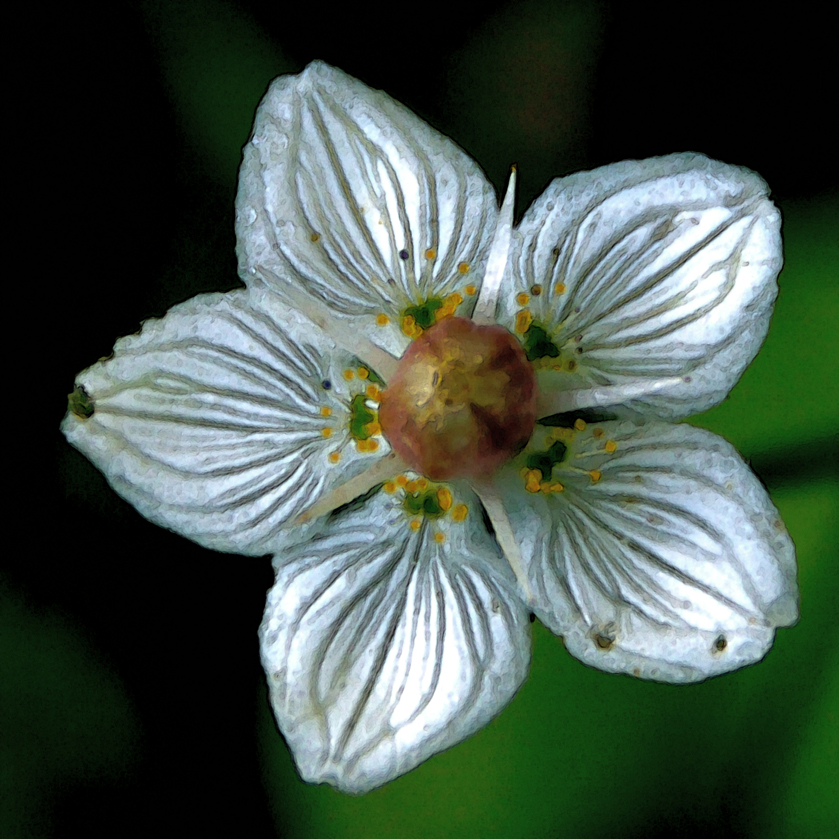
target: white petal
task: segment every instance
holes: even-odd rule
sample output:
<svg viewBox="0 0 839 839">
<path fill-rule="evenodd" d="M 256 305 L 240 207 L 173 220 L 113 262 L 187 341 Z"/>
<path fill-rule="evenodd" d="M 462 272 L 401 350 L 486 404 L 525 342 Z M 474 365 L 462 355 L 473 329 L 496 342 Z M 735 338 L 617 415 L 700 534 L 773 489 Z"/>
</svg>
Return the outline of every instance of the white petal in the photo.
<svg viewBox="0 0 839 839">
<path fill-rule="evenodd" d="M 256 268 L 263 266 L 289 282 L 300 285 L 340 313 L 374 319 L 380 312 L 388 315 L 402 348 L 407 341 L 397 328 L 404 308 L 432 296 L 444 296 L 466 281 L 461 264 L 469 265 L 469 282 L 477 283 L 481 277 L 498 211 L 496 194 L 476 164 L 458 147 L 390 97 L 321 62 L 313 62 L 300 76 L 283 76 L 274 81 L 258 109 L 252 138 L 245 148 L 237 199 L 237 232 L 240 272 L 247 283 L 254 284 Z"/>
<path fill-rule="evenodd" d="M 173 308 L 163 319 L 146 321 L 141 332 L 118 340 L 112 357 L 86 370 L 76 379 L 93 401 L 95 413 L 85 420 L 69 412 L 61 426 L 69 441 L 102 470 L 112 487 L 149 519 L 213 549 L 256 555 L 272 552 L 300 533 L 282 535 L 278 531 L 338 483 L 361 471 L 388 450 L 385 444 L 377 454 L 359 453 L 348 436 L 351 383 L 343 377 L 343 363 L 350 360 L 334 353 L 315 328 L 283 322 L 277 299 L 264 292 L 242 290 L 224 294 L 201 295 Z M 328 456 L 340 449 L 340 462 L 332 463 Z"/>
<path fill-rule="evenodd" d="M 760 660 L 772 644 L 775 627 L 793 624 L 799 614 L 794 547 L 765 490 L 729 444 L 713 434 L 683 424 L 608 422 L 573 433 L 562 463 L 554 467 L 551 480 L 564 488 L 553 493 L 527 492 L 518 472 L 510 467 L 503 479 L 504 502 L 520 543 L 537 616 L 562 638 L 571 653 L 593 667 L 669 682 L 695 681 Z M 545 451 L 556 433 L 540 427 L 533 439 L 534 451 Z"/>
<path fill-rule="evenodd" d="M 477 515 L 446 525 L 426 519 L 416 532 L 392 497 L 379 492 L 357 510 L 337 513 L 319 537 L 276 558 L 277 578 L 269 596 L 260 636 L 273 709 L 303 778 L 311 782 L 327 782 L 349 793 L 364 793 L 416 767 L 428 757 L 463 740 L 491 721 L 509 702 L 526 677 L 530 655 L 529 612 L 513 591 L 515 581 Z M 448 537 L 441 545 L 432 534 L 440 526 Z"/>
<path fill-rule="evenodd" d="M 501 321 L 512 327 L 521 304 L 515 296 L 539 284 L 542 292 L 526 304 L 536 322 L 546 327 L 562 354 L 554 360 L 564 371 L 550 374 L 541 386 L 558 389 L 619 386 L 650 385 L 647 396 L 629 398 L 619 416 L 685 417 L 721 402 L 755 355 L 765 336 L 777 288 L 776 279 L 782 263 L 779 213 L 768 198 L 768 186 L 754 173 L 691 153 L 639 161 L 627 161 L 554 181 L 526 213 L 516 237 Z"/>
</svg>

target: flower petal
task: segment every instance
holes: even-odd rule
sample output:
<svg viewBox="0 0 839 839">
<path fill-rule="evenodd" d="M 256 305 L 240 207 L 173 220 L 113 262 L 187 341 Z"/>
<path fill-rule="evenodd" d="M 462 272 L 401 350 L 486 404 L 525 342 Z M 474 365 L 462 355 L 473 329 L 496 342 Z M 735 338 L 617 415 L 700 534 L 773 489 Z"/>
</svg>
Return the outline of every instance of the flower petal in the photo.
<svg viewBox="0 0 839 839">
<path fill-rule="evenodd" d="M 348 405 L 363 383 L 346 379 L 341 365 L 350 361 L 335 353 L 315 327 L 284 321 L 279 299 L 266 292 L 241 290 L 229 293 L 201 295 L 173 308 L 163 319 L 146 321 L 140 333 L 118 340 L 112 356 L 81 373 L 77 381 L 93 402 L 92 417 L 68 413 L 61 427 L 69 441 L 101 469 L 114 489 L 149 519 L 213 549 L 256 555 L 272 552 L 299 534 L 282 534 L 278 531 L 334 486 L 361 471 L 388 450 L 359 453 L 349 435 Z M 311 343 L 320 341 L 327 356 Z"/>
<path fill-rule="evenodd" d="M 682 424 L 609 422 L 572 432 L 540 428 L 523 458 L 523 470 L 539 465 L 532 452 L 550 450 L 553 441 L 562 440 L 567 449 L 542 491 L 533 482 L 529 493 L 519 473 L 510 467 L 502 480 L 505 503 L 520 543 L 536 615 L 562 638 L 571 653 L 593 667 L 668 682 L 694 682 L 760 660 L 772 644 L 775 628 L 796 622 L 798 598 L 793 544 L 765 490 L 729 444 L 711 433 Z"/>
<path fill-rule="evenodd" d="M 621 399 L 621 385 L 627 385 L 626 405 L 615 412 L 620 416 L 679 418 L 710 408 L 725 397 L 756 353 L 765 336 L 777 290 L 776 278 L 782 263 L 779 213 L 767 197 L 768 187 L 756 173 L 693 154 L 681 154 L 641 161 L 627 161 L 554 181 L 526 213 L 516 237 L 501 321 L 513 329 L 518 311 L 528 310 L 518 327 L 532 323 L 545 329 L 559 354 L 543 358 L 550 369 L 542 386 L 560 390 L 614 386 L 616 398 Z M 520 296 L 536 286 L 540 294 L 526 301 Z M 639 383 L 649 385 L 647 396 L 636 396 Z"/>
<path fill-rule="evenodd" d="M 237 234 L 240 271 L 247 284 L 259 281 L 255 273 L 260 265 L 325 301 L 336 313 L 367 317 L 372 324 L 381 313 L 391 318 L 389 349 L 401 351 L 407 340 L 398 330 L 402 310 L 425 299 L 454 292 L 468 270 L 471 277 L 481 277 L 498 211 L 496 195 L 477 165 L 461 149 L 381 91 L 374 90 L 322 62 L 312 62 L 300 76 L 283 76 L 274 81 L 259 107 L 251 140 L 245 147 L 237 201 Z M 390 346 L 398 336 L 399 348 Z"/>
<path fill-rule="evenodd" d="M 304 780 L 328 783 L 356 795 L 379 786 L 417 766 L 432 755 L 463 740 L 488 723 L 507 705 L 526 677 L 530 655 L 529 613 L 514 592 L 514 580 L 477 514 L 460 523 L 424 520 L 416 531 L 391 497 L 379 492 L 358 509 L 338 512 L 318 538 L 276 557 L 277 578 L 269 596 L 260 636 L 273 709 Z M 444 533 L 445 541 L 436 539 L 433 530 Z"/>
</svg>

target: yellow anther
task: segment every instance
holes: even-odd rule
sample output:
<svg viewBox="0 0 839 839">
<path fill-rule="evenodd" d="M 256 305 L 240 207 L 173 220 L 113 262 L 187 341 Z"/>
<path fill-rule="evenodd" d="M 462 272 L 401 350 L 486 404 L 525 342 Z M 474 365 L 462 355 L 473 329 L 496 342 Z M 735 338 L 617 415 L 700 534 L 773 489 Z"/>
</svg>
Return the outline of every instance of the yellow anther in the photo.
<svg viewBox="0 0 839 839">
<path fill-rule="evenodd" d="M 378 421 L 373 421 L 364 425 L 364 431 L 371 437 L 381 433 L 381 427 Z"/>
<path fill-rule="evenodd" d="M 354 371 L 351 369 L 346 369 L 343 373 L 343 377 L 348 381 L 354 379 L 355 375 Z"/>
<path fill-rule="evenodd" d="M 574 423 L 574 428 L 579 431 L 584 431 L 586 427 L 586 422 L 579 417 Z"/>
<path fill-rule="evenodd" d="M 550 486 L 550 490 L 552 493 L 556 493 L 564 491 L 564 486 L 560 483 L 555 483 Z"/>
<path fill-rule="evenodd" d="M 518 305 L 522 306 L 526 306 L 530 299 L 529 295 L 525 293 L 519 293 L 516 298 Z"/>
<path fill-rule="evenodd" d="M 542 481 L 539 486 L 540 491 L 544 494 L 550 494 L 550 484 L 546 481 Z"/>
<path fill-rule="evenodd" d="M 451 508 L 452 504 L 452 493 L 445 487 L 440 487 L 437 491 L 437 499 L 441 509 L 445 512 Z"/>
<path fill-rule="evenodd" d="M 428 485 L 428 481 L 423 476 L 416 481 L 417 485 L 420 490 L 425 490 Z"/>
<path fill-rule="evenodd" d="M 555 364 L 551 366 L 553 370 L 558 372 L 562 370 L 562 365 L 560 364 Z"/>
<path fill-rule="evenodd" d="M 602 473 L 598 470 L 592 470 L 588 473 L 593 483 L 597 482 L 602 478 Z"/>
<path fill-rule="evenodd" d="M 333 431 L 331 427 L 326 427 L 322 429 L 321 428 L 321 433 L 324 438 L 328 438 L 332 435 Z"/>
<path fill-rule="evenodd" d="M 367 451 L 372 452 L 378 450 L 379 446 L 379 442 L 374 439 L 369 439 L 365 442 L 367 442 Z"/>
<path fill-rule="evenodd" d="M 381 313 L 377 316 L 376 321 L 377 325 L 382 326 L 387 325 L 390 319 L 385 313 Z"/>
<path fill-rule="evenodd" d="M 320 412 L 321 416 L 326 417 L 331 416 L 332 412 L 331 408 L 327 406 L 323 406 L 322 408 L 321 406 Z"/>
<path fill-rule="evenodd" d="M 421 525 L 421 521 L 417 519 L 415 519 L 410 522 L 410 528 L 415 531 L 419 529 Z"/>
<path fill-rule="evenodd" d="M 363 380 L 369 378 L 369 370 L 365 367 L 362 366 L 357 369 L 358 378 Z"/>
<path fill-rule="evenodd" d="M 542 286 L 538 284 L 534 284 L 530 289 L 531 294 L 534 296 L 539 296 L 542 292 Z"/>
<path fill-rule="evenodd" d="M 604 432 L 602 428 L 596 428 L 593 432 L 593 437 L 597 439 L 599 439 L 603 437 L 604 436 Z"/>
<path fill-rule="evenodd" d="M 465 293 L 471 296 L 475 295 L 477 292 L 477 288 L 474 284 L 469 284 L 464 289 Z"/>
<path fill-rule="evenodd" d="M 469 263 L 462 262 L 457 266 L 459 273 L 464 274 L 468 273 L 470 269 Z"/>
<path fill-rule="evenodd" d="M 612 453 L 616 451 L 617 447 L 617 443 L 612 440 L 608 440 L 605 445 L 605 449 L 608 453 Z"/>
<path fill-rule="evenodd" d="M 387 493 L 391 494 L 396 492 L 397 486 L 394 481 L 388 481 L 384 483 L 383 488 Z"/>
<path fill-rule="evenodd" d="M 523 334 L 527 332 L 532 322 L 533 318 L 531 312 L 526 309 L 518 311 L 516 318 L 515 329 L 518 334 Z"/>
<path fill-rule="evenodd" d="M 310 234 L 310 240 L 314 243 L 320 240 L 320 234 L 315 232 L 314 232 Z"/>
<path fill-rule="evenodd" d="M 329 454 L 328 459 L 331 463 L 338 463 L 340 459 L 340 452 L 336 451 Z"/>
<path fill-rule="evenodd" d="M 436 256 L 436 250 L 432 248 L 430 248 L 425 251 L 425 257 L 428 259 L 434 259 Z"/>
<path fill-rule="evenodd" d="M 564 283 L 558 283 L 555 288 L 555 294 L 559 295 L 563 294 L 566 290 L 566 287 Z"/>
<path fill-rule="evenodd" d="M 414 494 L 417 490 L 417 485 L 416 481 L 408 481 L 404 486 L 405 491 Z"/>
<path fill-rule="evenodd" d="M 421 327 L 416 324 L 415 318 L 411 315 L 406 315 L 402 318 L 401 325 L 402 332 L 412 339 L 419 337 L 423 331 Z"/>
<path fill-rule="evenodd" d="M 366 395 L 371 399 L 378 401 L 380 392 L 378 386 L 371 384 L 366 387 Z"/>
<path fill-rule="evenodd" d="M 525 488 L 528 492 L 535 493 L 539 491 L 542 477 L 541 470 L 527 470 Z"/>
<path fill-rule="evenodd" d="M 406 476 L 404 475 L 400 475 L 396 478 L 396 482 L 399 486 L 403 487 L 407 484 L 408 480 Z"/>
<path fill-rule="evenodd" d="M 435 541 L 438 543 L 443 543 L 445 540 L 445 536 L 446 535 L 441 532 L 436 532 L 434 536 Z"/>
<path fill-rule="evenodd" d="M 460 522 L 464 521 L 467 516 L 468 510 L 467 505 L 463 504 L 459 504 L 454 507 L 452 513 L 452 517 L 455 522 Z"/>
</svg>

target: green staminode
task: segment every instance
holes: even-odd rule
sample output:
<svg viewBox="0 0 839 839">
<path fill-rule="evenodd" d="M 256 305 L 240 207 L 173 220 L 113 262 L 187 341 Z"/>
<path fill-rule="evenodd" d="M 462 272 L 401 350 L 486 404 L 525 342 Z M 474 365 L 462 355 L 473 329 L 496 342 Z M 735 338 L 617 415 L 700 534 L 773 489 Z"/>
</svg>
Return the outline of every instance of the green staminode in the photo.
<svg viewBox="0 0 839 839">
<path fill-rule="evenodd" d="M 531 324 L 524 336 L 523 347 L 528 360 L 533 361 L 540 358 L 547 357 L 557 358 L 560 353 L 558 348 L 550 339 L 546 330 L 542 327 L 535 323 Z"/>
<path fill-rule="evenodd" d="M 356 394 L 353 398 L 350 405 L 350 421 L 349 426 L 352 437 L 357 440 L 365 440 L 372 436 L 367 429 L 368 425 L 376 420 L 376 415 L 365 403 L 367 397 L 363 394 Z"/>
<path fill-rule="evenodd" d="M 434 297 L 417 306 L 412 306 L 405 309 L 402 316 L 412 316 L 415 323 L 424 330 L 430 328 L 436 321 L 435 314 L 443 305 L 443 299 Z"/>
<path fill-rule="evenodd" d="M 403 502 L 403 507 L 408 514 L 416 516 L 421 515 L 425 515 L 434 518 L 442 516 L 444 511 L 440 504 L 436 489 L 428 489 L 415 493 L 406 492 Z"/>
<path fill-rule="evenodd" d="M 546 452 L 530 454 L 526 459 L 526 465 L 529 470 L 538 470 L 546 480 L 550 476 L 554 466 L 562 462 L 567 450 L 567 446 L 563 443 L 557 440 Z"/>
</svg>

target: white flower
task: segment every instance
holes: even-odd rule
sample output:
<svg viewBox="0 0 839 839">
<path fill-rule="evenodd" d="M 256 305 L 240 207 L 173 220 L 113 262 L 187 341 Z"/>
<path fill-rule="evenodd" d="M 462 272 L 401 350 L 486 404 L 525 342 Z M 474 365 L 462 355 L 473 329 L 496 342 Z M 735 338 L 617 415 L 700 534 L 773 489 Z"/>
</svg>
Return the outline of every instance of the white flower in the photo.
<svg viewBox="0 0 839 839">
<path fill-rule="evenodd" d="M 779 218 L 758 175 L 690 153 L 622 163 L 554 181 L 513 230 L 514 175 L 500 211 L 493 190 L 473 160 L 399 104 L 320 62 L 298 75 L 276 79 L 260 106 L 242 166 L 237 207 L 238 254 L 246 290 L 193 298 L 116 344 L 113 357 L 82 372 L 62 430 L 102 470 L 114 488 L 150 519 L 211 548 L 251 555 L 273 554 L 276 573 L 260 635 L 274 711 L 303 777 L 358 794 L 380 785 L 480 729 L 508 703 L 527 676 L 530 611 L 561 637 L 571 653 L 593 667 L 669 682 L 693 682 L 758 661 L 772 644 L 775 628 L 797 620 L 794 548 L 765 490 L 725 440 L 675 421 L 721 402 L 754 356 L 767 331 L 781 262 Z M 593 408 L 614 419 L 583 422 Z M 470 345 L 454 327 L 475 331 Z M 506 362 L 487 361 L 498 346 Z"/>
</svg>

